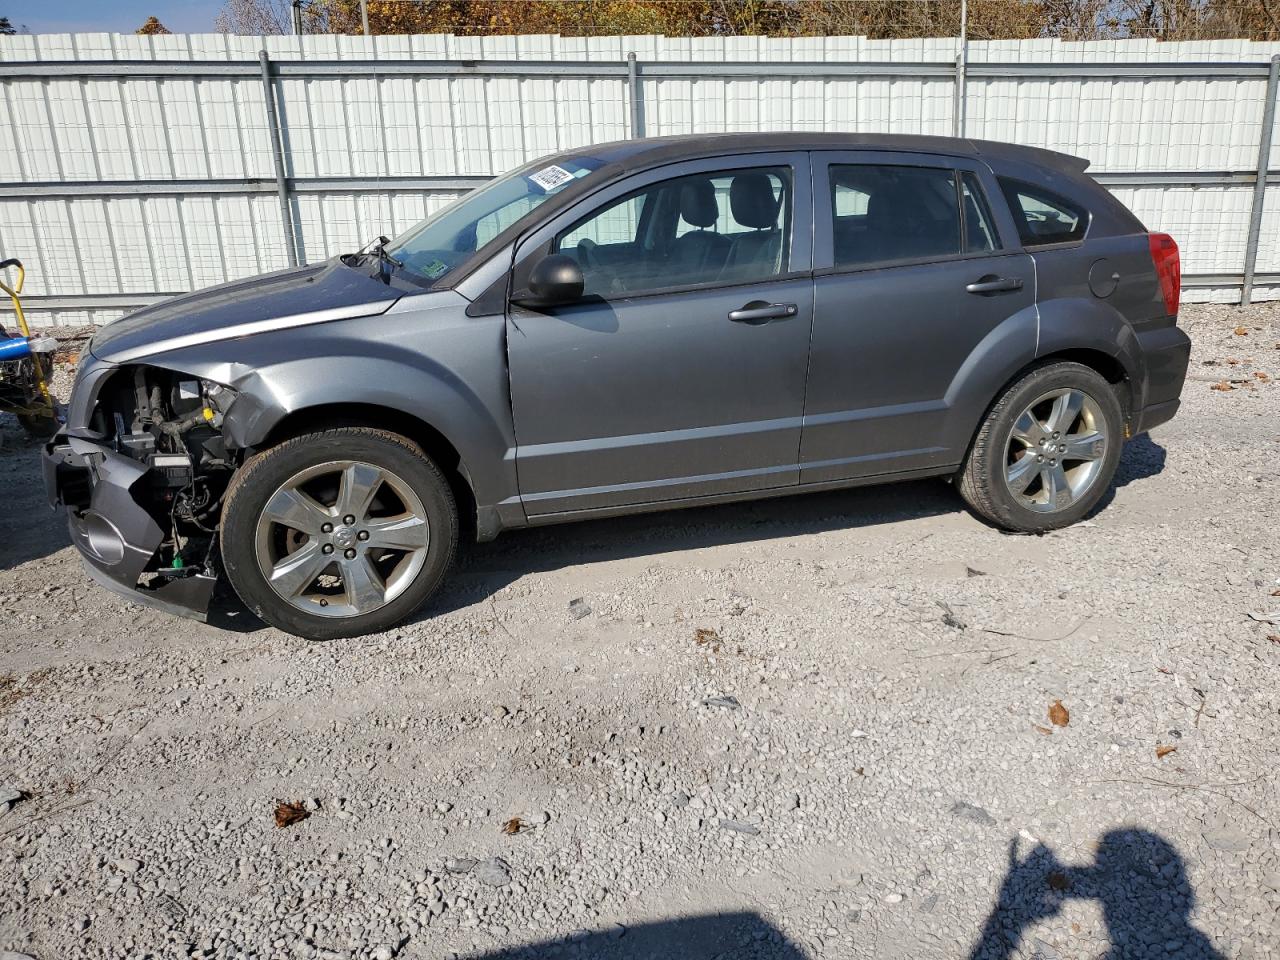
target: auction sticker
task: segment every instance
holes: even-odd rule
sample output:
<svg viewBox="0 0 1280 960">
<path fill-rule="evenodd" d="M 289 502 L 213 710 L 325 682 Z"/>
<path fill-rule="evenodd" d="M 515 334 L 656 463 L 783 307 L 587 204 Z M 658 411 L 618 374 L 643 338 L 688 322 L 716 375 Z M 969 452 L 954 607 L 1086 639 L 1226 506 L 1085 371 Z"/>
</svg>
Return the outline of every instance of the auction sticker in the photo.
<svg viewBox="0 0 1280 960">
<path fill-rule="evenodd" d="M 558 187 L 575 179 L 574 175 L 564 168 L 557 165 L 550 165 L 532 174 L 527 175 L 527 179 L 547 193 Z"/>
<path fill-rule="evenodd" d="M 439 259 L 434 259 L 421 268 L 421 272 L 430 279 L 437 279 L 449 270 L 449 266 Z"/>
</svg>

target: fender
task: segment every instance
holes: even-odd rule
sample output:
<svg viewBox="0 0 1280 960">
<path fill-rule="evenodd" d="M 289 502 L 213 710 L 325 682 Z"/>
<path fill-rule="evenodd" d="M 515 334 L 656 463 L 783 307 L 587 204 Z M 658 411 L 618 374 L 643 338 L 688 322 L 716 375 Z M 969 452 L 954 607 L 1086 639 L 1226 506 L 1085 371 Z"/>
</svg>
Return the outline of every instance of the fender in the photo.
<svg viewBox="0 0 1280 960">
<path fill-rule="evenodd" d="M 1091 297 L 1063 297 L 1040 303 L 1040 335 L 1036 358 L 1072 350 L 1086 350 L 1109 356 L 1120 366 L 1128 380 L 1131 395 L 1128 399 L 1131 413 L 1142 407 L 1142 399 L 1137 392 L 1145 380 L 1145 363 L 1138 337 L 1132 325 L 1108 302 Z"/>
<path fill-rule="evenodd" d="M 410 298 L 381 316 L 355 318 L 316 325 L 305 330 L 269 332 L 245 338 L 210 343 L 148 357 L 145 362 L 226 384 L 238 393 L 221 426 L 230 446 L 247 450 L 263 443 L 286 417 L 316 407 L 349 404 L 384 407 L 410 416 L 438 431 L 458 452 L 479 509 L 498 507 L 505 518 L 512 506 L 521 519 L 515 470 L 515 444 L 506 371 L 503 317 L 467 318 L 464 313 L 466 299 L 449 291 Z"/>
</svg>

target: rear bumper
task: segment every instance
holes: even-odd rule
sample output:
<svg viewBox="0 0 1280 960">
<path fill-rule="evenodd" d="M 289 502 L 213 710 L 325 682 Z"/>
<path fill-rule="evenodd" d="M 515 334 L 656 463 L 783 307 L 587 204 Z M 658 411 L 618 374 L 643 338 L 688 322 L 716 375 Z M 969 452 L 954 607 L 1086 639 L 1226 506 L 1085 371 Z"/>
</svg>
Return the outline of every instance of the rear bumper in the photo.
<svg viewBox="0 0 1280 960">
<path fill-rule="evenodd" d="M 1144 332 L 1138 335 L 1145 372 L 1136 400 L 1132 431 L 1135 435 L 1169 421 L 1177 412 L 1188 368 L 1191 344 L 1187 334 L 1175 325 Z"/>
<path fill-rule="evenodd" d="M 99 444 L 61 434 L 44 447 L 43 460 L 44 479 L 50 504 L 66 510 L 71 539 L 95 580 L 131 600 L 179 615 L 204 620 L 217 578 L 202 572 L 181 576 L 154 575 L 142 583 L 143 574 L 156 571 L 155 559 L 165 535 L 156 521 L 136 500 L 132 491 L 149 469 L 143 464 Z"/>
</svg>

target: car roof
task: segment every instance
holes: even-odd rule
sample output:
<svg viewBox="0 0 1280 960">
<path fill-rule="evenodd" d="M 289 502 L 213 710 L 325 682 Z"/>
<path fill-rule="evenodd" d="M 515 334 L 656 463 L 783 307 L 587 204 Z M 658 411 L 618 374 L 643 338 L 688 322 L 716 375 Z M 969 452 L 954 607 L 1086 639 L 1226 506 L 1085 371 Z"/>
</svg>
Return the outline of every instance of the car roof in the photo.
<svg viewBox="0 0 1280 960">
<path fill-rule="evenodd" d="M 1088 160 L 1058 152 L 1034 147 L 965 138 L 919 135 L 875 133 L 816 133 L 796 131 L 766 133 L 742 133 L 672 136 L 618 141 L 585 147 L 560 154 L 564 159 L 587 158 L 617 169 L 606 171 L 615 175 L 679 160 L 740 153 L 828 150 L 859 150 L 933 154 L 1021 161 L 1077 173 L 1087 168 Z"/>
</svg>

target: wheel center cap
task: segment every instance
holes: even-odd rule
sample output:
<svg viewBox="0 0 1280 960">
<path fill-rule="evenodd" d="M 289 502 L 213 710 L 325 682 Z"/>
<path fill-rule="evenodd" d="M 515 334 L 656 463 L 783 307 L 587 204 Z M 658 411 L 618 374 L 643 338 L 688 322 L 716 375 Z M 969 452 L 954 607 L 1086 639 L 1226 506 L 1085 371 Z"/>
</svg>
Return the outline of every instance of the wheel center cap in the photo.
<svg viewBox="0 0 1280 960">
<path fill-rule="evenodd" d="M 350 527 L 345 526 L 335 529 L 333 536 L 334 543 L 337 547 L 344 548 L 349 548 L 354 546 L 357 540 L 356 531 Z"/>
</svg>

